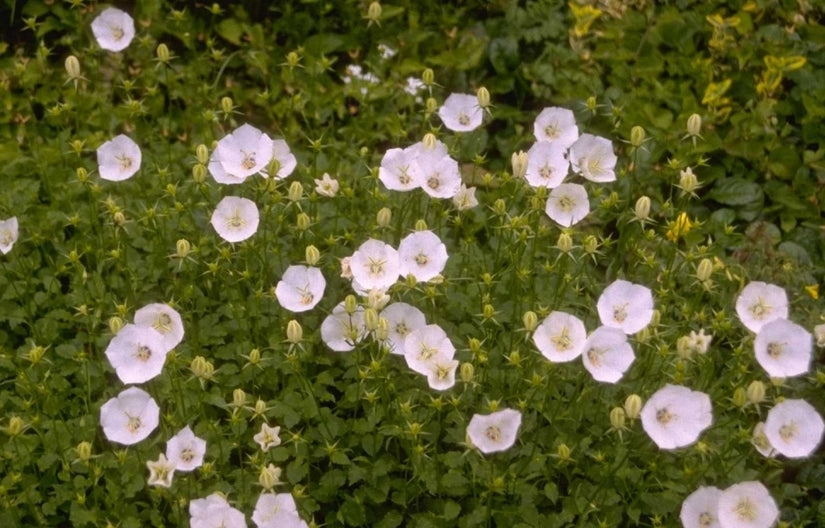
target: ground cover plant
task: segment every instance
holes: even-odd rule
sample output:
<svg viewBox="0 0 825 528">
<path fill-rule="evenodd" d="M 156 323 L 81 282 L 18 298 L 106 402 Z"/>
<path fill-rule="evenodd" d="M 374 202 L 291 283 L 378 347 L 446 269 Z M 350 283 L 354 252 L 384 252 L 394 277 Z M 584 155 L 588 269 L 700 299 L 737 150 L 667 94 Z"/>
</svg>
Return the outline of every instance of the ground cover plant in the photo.
<svg viewBox="0 0 825 528">
<path fill-rule="evenodd" d="M 295 2 L 247 3 L 5 1 L 0 4 L 0 422 L 0 524 L 4 526 L 203 526 L 546 527 L 633 526 L 811 527 L 825 524 L 823 447 L 825 319 L 819 295 L 825 252 L 822 216 L 825 199 L 823 7 L 804 0 L 702 1 Z"/>
</svg>

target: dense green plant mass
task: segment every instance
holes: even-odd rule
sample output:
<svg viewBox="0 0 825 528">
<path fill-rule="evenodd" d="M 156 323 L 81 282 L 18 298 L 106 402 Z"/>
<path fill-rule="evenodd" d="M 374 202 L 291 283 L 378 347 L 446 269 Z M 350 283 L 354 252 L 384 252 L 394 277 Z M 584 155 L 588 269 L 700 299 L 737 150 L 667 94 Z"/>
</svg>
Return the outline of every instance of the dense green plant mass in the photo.
<svg viewBox="0 0 825 528">
<path fill-rule="evenodd" d="M 758 480 L 766 485 L 781 511 L 781 526 L 825 525 L 825 468 L 821 446 L 807 459 L 764 458 L 752 445 L 753 428 L 782 399 L 803 399 L 825 413 L 821 347 L 805 375 L 773 380 L 754 358 L 754 335 L 738 319 L 734 301 L 747 283 L 758 280 L 782 286 L 790 296 L 790 319 L 810 331 L 824 321 L 818 286 L 823 282 L 825 185 L 825 32 L 822 7 L 806 0 L 574 2 L 399 2 L 376 7 L 361 1 L 210 4 L 146 1 L 125 8 L 135 19 L 135 39 L 120 53 L 100 49 L 90 25 L 105 6 L 79 0 L 3 1 L 0 12 L 0 176 L 0 220 L 17 216 L 20 238 L 0 260 L 0 424 L 0 526 L 187 526 L 191 501 L 219 491 L 250 520 L 269 463 L 283 470 L 276 491 L 293 493 L 301 516 L 314 526 L 539 526 L 678 526 L 680 505 L 695 488 Z M 348 352 L 331 352 L 320 335 L 321 322 L 353 291 L 340 263 L 369 238 L 397 246 L 409 233 L 428 229 L 440 236 L 450 257 L 439 281 L 401 279 L 387 292 L 392 301 L 413 305 L 448 334 L 461 364 L 455 386 L 439 392 L 371 337 Z M 534 143 L 533 122 L 543 107 L 572 109 L 580 131 L 610 139 L 618 159 L 614 183 L 585 183 L 591 210 L 582 223 L 562 228 L 544 213 L 549 189 L 530 187 L 510 161 Z M 100 406 L 125 389 L 104 353 L 117 330 L 149 303 L 168 303 L 181 314 L 186 337 L 167 357 L 161 375 L 141 385 L 160 405 L 160 425 L 147 439 L 128 448 L 109 441 L 101 428 Z M 591 332 L 601 324 L 596 300 L 616 278 L 649 287 L 656 311 L 650 326 L 629 338 L 636 360 L 617 384 L 596 382 L 580 362 L 550 363 L 531 339 L 535 324 L 555 310 L 577 315 Z M 377 177 L 386 150 L 411 146 L 430 132 L 444 143 L 480 204 L 466 210 L 423 193 L 390 191 Z M 690 447 L 661 451 L 624 407 L 630 394 L 647 399 L 668 382 L 710 395 L 714 422 Z M 218 141 L 246 123 L 287 142 L 298 163 L 288 179 L 252 177 L 238 185 L 218 185 L 206 167 Z M 301 314 L 284 310 L 272 290 L 290 265 L 308 263 L 310 245 L 318 250 L 327 288 L 317 307 Z M 187 425 L 208 443 L 204 465 L 191 473 L 176 472 L 170 488 L 147 485 L 147 464 L 165 452 L 167 441 Z M 472 415 L 517 408 L 523 416 L 516 443 L 505 452 L 483 455 L 465 436 Z M 248 197 L 261 212 L 257 233 L 241 243 L 224 242 L 209 221 L 224 196 Z M 483 86 L 491 95 L 483 126 L 465 134 L 448 131 L 436 111 L 452 92 L 475 94 Z M 100 179 L 96 150 L 119 133 L 131 137 L 142 150 L 141 170 L 119 183 Z M 678 339 L 703 329 L 713 339 L 706 354 L 686 354 Z M 263 423 L 280 426 L 280 444 L 264 452 L 253 438 Z M 326 197 L 314 184 L 327 172 L 341 184 L 336 196 Z M 405 92 L 410 77 L 425 78 L 418 94 Z"/>
</svg>

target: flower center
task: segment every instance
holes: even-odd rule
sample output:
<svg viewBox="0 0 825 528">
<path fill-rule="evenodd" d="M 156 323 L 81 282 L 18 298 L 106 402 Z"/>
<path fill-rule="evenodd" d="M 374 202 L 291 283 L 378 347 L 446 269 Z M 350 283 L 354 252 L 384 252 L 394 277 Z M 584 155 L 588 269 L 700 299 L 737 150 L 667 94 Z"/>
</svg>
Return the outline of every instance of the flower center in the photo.
<svg viewBox="0 0 825 528">
<path fill-rule="evenodd" d="M 150 348 L 144 345 L 139 345 L 136 355 L 137 359 L 143 362 L 147 362 L 151 358 L 152 352 Z"/>
<path fill-rule="evenodd" d="M 558 200 L 558 205 L 562 211 L 568 213 L 572 211 L 576 204 L 576 202 L 574 198 L 568 195 L 561 195 Z"/>
<path fill-rule="evenodd" d="M 780 436 L 784 442 L 788 442 L 795 437 L 798 430 L 798 425 L 792 421 L 782 425 L 779 431 Z"/>
<path fill-rule="evenodd" d="M 469 125 L 470 121 L 469 117 L 465 114 L 466 113 L 460 112 L 458 117 L 458 121 L 462 126 L 466 126 Z"/>
<path fill-rule="evenodd" d="M 419 356 L 418 356 L 420 360 L 428 360 L 432 357 L 437 353 L 437 349 L 433 347 L 428 346 L 426 343 L 422 343 L 420 347 Z"/>
<path fill-rule="evenodd" d="M 494 442 L 499 442 L 501 439 L 501 431 L 499 427 L 493 425 L 488 427 L 485 431 L 485 436 L 489 439 Z"/>
<path fill-rule="evenodd" d="M 141 421 L 139 417 L 134 417 L 128 416 L 127 429 L 130 433 L 136 433 L 140 429 L 142 425 Z"/>
<path fill-rule="evenodd" d="M 113 38 L 117 41 L 121 40 L 124 36 L 125 33 L 121 26 L 114 26 L 112 27 L 111 28 L 111 33 Z"/>
<path fill-rule="evenodd" d="M 669 412 L 668 408 L 657 409 L 656 416 L 656 421 L 663 425 L 667 425 L 674 418 L 673 414 Z"/>
<path fill-rule="evenodd" d="M 0 230 L 0 245 L 7 246 L 11 244 L 14 240 L 13 234 L 12 234 L 11 230 L 7 229 L 2 229 L 4 230 Z"/>
<path fill-rule="evenodd" d="M 598 368 L 601 364 L 601 358 L 605 351 L 604 349 L 596 348 L 595 347 L 588 350 L 587 353 L 588 360 L 590 361 L 593 366 Z"/>
<path fill-rule="evenodd" d="M 560 333 L 556 334 L 551 337 L 551 341 L 555 347 L 557 351 L 561 352 L 569 349 L 572 345 L 572 341 L 569 336 L 569 330 L 567 326 L 565 326 Z"/>
<path fill-rule="evenodd" d="M 403 185 L 408 185 L 413 179 L 407 174 L 409 167 L 407 166 L 399 168 L 398 178 L 399 182 Z"/>
<path fill-rule="evenodd" d="M 170 332 L 172 329 L 172 322 L 171 318 L 168 314 L 164 313 L 159 313 L 156 318 L 152 326 L 154 329 L 163 334 Z"/>
<path fill-rule="evenodd" d="M 386 260 L 380 259 L 369 258 L 367 266 L 370 274 L 374 276 L 381 275 L 385 272 L 384 267 L 386 263 Z"/>
<path fill-rule="evenodd" d="M 550 179 L 554 173 L 549 165 L 545 165 L 539 169 L 539 175 L 544 179 Z"/>
<path fill-rule="evenodd" d="M 439 173 L 435 173 L 435 174 L 429 177 L 427 181 L 427 186 L 433 190 L 438 190 L 441 184 L 440 179 L 440 175 Z"/>
<path fill-rule="evenodd" d="M 314 295 L 309 291 L 308 286 L 307 288 L 300 290 L 301 296 L 300 303 L 304 305 L 310 305 L 314 299 Z"/>
<path fill-rule="evenodd" d="M 742 497 L 736 505 L 733 512 L 743 521 L 753 521 L 757 518 L 756 506 L 750 498 L 746 497 Z"/>
<path fill-rule="evenodd" d="M 750 312 L 756 320 L 761 320 L 766 317 L 771 313 L 772 308 L 760 297 L 758 297 L 755 303 L 748 308 Z"/>
<path fill-rule="evenodd" d="M 712 515 L 708 512 L 702 512 L 699 516 L 698 522 L 700 526 L 705 527 L 711 526 L 714 519 Z"/>
<path fill-rule="evenodd" d="M 436 368 L 436 373 L 438 380 L 442 380 L 448 377 L 451 370 L 450 366 L 438 365 Z"/>
<path fill-rule="evenodd" d="M 125 155 L 125 154 L 121 153 L 114 158 L 119 162 L 120 171 L 123 172 L 128 171 L 132 166 L 133 162 L 132 158 Z"/>
<path fill-rule="evenodd" d="M 246 170 L 249 170 L 256 166 L 255 152 L 247 153 L 241 149 L 241 151 L 244 157 L 241 163 L 242 167 Z"/>
<path fill-rule="evenodd" d="M 404 337 L 408 334 L 409 334 L 410 330 L 405 323 L 406 322 L 399 322 L 395 327 L 395 332 L 401 336 Z"/>
<path fill-rule="evenodd" d="M 191 448 L 187 447 L 187 448 L 183 449 L 180 454 L 180 458 L 185 462 L 191 462 L 194 458 L 195 454 Z"/>
<path fill-rule="evenodd" d="M 548 125 L 544 128 L 544 132 L 548 138 L 553 139 L 558 139 L 560 134 L 560 130 L 556 123 Z"/>
<path fill-rule="evenodd" d="M 420 266 L 424 266 L 429 262 L 429 258 L 422 252 L 415 256 L 415 262 Z"/>
<path fill-rule="evenodd" d="M 235 208 L 233 215 L 226 219 L 226 224 L 228 228 L 235 229 L 239 229 L 243 227 L 246 223 L 246 222 L 242 217 L 239 210 Z"/>
<path fill-rule="evenodd" d="M 784 349 L 784 343 L 772 342 L 767 345 L 767 353 L 770 357 L 774 359 L 778 359 L 783 353 Z"/>
<path fill-rule="evenodd" d="M 628 303 L 625 303 L 621 305 L 614 306 L 613 313 L 613 317 L 615 321 L 619 323 L 623 323 L 627 317 L 627 309 Z"/>
</svg>

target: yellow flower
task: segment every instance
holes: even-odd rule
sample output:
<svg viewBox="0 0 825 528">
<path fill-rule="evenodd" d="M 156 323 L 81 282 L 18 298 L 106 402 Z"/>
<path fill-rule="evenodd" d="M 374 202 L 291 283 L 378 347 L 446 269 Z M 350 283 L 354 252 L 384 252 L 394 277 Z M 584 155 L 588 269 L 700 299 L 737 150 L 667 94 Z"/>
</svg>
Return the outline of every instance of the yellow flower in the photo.
<svg viewBox="0 0 825 528">
<path fill-rule="evenodd" d="M 813 298 L 811 299 L 818 300 L 819 298 L 819 285 L 817 284 L 813 284 L 811 285 L 805 286 L 805 291 Z"/>
<path fill-rule="evenodd" d="M 670 223 L 668 231 L 666 232 L 666 236 L 670 241 L 674 242 L 688 234 L 693 227 L 698 224 L 691 221 L 686 213 L 681 212 L 675 221 Z"/>
</svg>

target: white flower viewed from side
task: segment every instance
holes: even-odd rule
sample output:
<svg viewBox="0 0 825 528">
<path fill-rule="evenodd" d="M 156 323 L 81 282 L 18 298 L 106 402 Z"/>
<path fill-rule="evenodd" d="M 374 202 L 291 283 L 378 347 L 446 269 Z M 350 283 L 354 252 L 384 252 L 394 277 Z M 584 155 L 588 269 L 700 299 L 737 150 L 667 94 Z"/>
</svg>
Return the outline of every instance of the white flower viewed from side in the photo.
<svg viewBox="0 0 825 528">
<path fill-rule="evenodd" d="M 742 324 L 752 332 L 758 333 L 762 326 L 776 319 L 788 319 L 788 300 L 785 290 L 778 286 L 758 281 L 754 281 L 747 284 L 736 300 L 736 311 Z"/>
<path fill-rule="evenodd" d="M 565 152 L 579 138 L 579 131 L 575 121 L 575 116 L 571 110 L 559 107 L 547 107 L 538 115 L 534 122 L 534 134 L 537 141 L 549 141 L 558 144 Z"/>
<path fill-rule="evenodd" d="M 505 409 L 486 415 L 474 414 L 468 425 L 466 433 L 471 444 L 485 454 L 504 451 L 512 447 L 515 442 L 517 434 L 521 424 L 522 416 L 519 411 L 511 409 Z"/>
<path fill-rule="evenodd" d="M 19 236 L 19 229 L 17 217 L 12 217 L 4 220 L 0 220 L 0 252 L 7 254 L 13 247 Z"/>
<path fill-rule="evenodd" d="M 825 425 L 822 418 L 813 406 L 804 400 L 798 399 L 788 399 L 776 404 L 768 413 L 765 423 L 764 432 L 770 444 L 778 453 L 790 458 L 804 458 L 810 456 L 821 442 Z"/>
<path fill-rule="evenodd" d="M 181 317 L 179 313 L 168 305 L 163 303 L 154 303 L 145 306 L 137 310 L 134 316 L 134 321 L 136 325 L 145 326 L 149 326 L 162 335 L 166 350 L 170 351 L 176 347 L 182 340 L 184 336 L 184 329 Z"/>
<path fill-rule="evenodd" d="M 400 272 L 402 276 L 412 275 L 420 282 L 426 282 L 434 278 L 444 270 L 448 257 L 446 246 L 434 232 L 426 230 L 414 232 L 404 237 L 399 244 L 398 251 L 400 262 Z"/>
<path fill-rule="evenodd" d="M 712 411 L 711 400 L 707 394 L 681 386 L 668 384 L 653 394 L 643 407 L 641 413 L 641 419 L 644 430 L 660 449 L 674 449 L 690 445 L 696 441 L 704 430 L 712 424 Z"/>
<path fill-rule="evenodd" d="M 127 13 L 121 10 L 114 8 L 107 8 L 102 11 L 93 21 L 91 25 L 92 31 L 99 46 L 103 49 L 116 52 L 121 51 L 127 47 L 135 36 L 135 28 L 133 18 Z"/>
<path fill-rule="evenodd" d="M 600 296 L 597 302 L 597 309 L 601 321 L 603 325 L 619 329 L 629 335 L 639 332 L 649 324 L 653 316 L 653 300 L 651 290 L 647 287 L 619 279 L 607 286 Z"/>
<path fill-rule="evenodd" d="M 166 457 L 170 463 L 174 465 L 175 470 L 186 472 L 192 471 L 202 465 L 206 450 L 206 441 L 196 436 L 188 425 L 182 429 L 173 437 L 167 441 L 166 452 Z"/>
<path fill-rule="evenodd" d="M 565 155 L 565 149 L 559 142 L 538 141 L 527 151 L 527 165 L 525 178 L 532 188 L 543 187 L 551 189 L 559 186 L 567 176 L 569 169 L 569 163 Z"/>
<path fill-rule="evenodd" d="M 809 371 L 813 353 L 813 337 L 806 329 L 785 319 L 776 319 L 762 326 L 756 336 L 754 343 L 755 356 L 760 365 L 773 377 L 791 377 L 804 374 Z"/>
<path fill-rule="evenodd" d="M 132 445 L 145 439 L 159 425 L 159 407 L 155 401 L 148 393 L 137 387 L 130 387 L 102 405 L 100 412 L 100 421 L 105 435 L 110 441 L 125 445 Z"/>
<path fill-rule="evenodd" d="M 262 493 L 256 503 L 254 511 L 251 518 L 258 528 L 306 528 L 308 524 L 300 518 L 294 498 L 290 493 Z"/>
<path fill-rule="evenodd" d="M 374 288 L 386 290 L 398 280 L 400 273 L 400 264 L 398 252 L 388 244 L 375 239 L 369 239 L 360 245 L 350 258 L 350 265 L 354 281 L 367 290 Z"/>
<path fill-rule="evenodd" d="M 168 488 L 172 485 L 175 469 L 175 465 L 168 460 L 165 455 L 161 453 L 157 461 L 148 461 L 146 464 L 150 472 L 150 475 L 146 483 L 150 486 L 156 486 Z"/>
<path fill-rule="evenodd" d="M 345 352 L 353 350 L 356 344 L 362 340 L 366 335 L 366 330 L 364 320 L 364 308 L 359 306 L 354 313 L 350 314 L 347 312 L 343 302 L 340 302 L 324 320 L 321 325 L 321 335 L 322 339 L 331 350 L 338 352 Z"/>
<path fill-rule="evenodd" d="M 142 154 L 138 145 L 128 136 L 121 134 L 102 144 L 96 151 L 99 174 L 102 179 L 110 181 L 122 181 L 132 177 L 140 168 L 142 160 Z"/>
<path fill-rule="evenodd" d="M 766 457 L 771 458 L 776 455 L 776 451 L 771 444 L 765 433 L 765 422 L 758 422 L 754 428 L 752 436 L 751 442 L 760 454 Z"/>
<path fill-rule="evenodd" d="M 112 338 L 104 353 L 115 370 L 119 379 L 124 383 L 128 384 L 145 382 L 159 375 L 162 370 L 169 350 L 165 345 L 163 336 L 151 327 L 127 324 Z"/>
<path fill-rule="evenodd" d="M 453 203 L 458 211 L 463 211 L 476 207 L 479 203 L 475 195 L 476 187 L 468 187 L 463 183 L 461 183 L 458 192 L 452 197 Z"/>
<path fill-rule="evenodd" d="M 417 308 L 404 302 L 397 302 L 387 306 L 380 312 L 380 317 L 386 319 L 388 324 L 388 334 L 386 343 L 391 353 L 399 355 L 404 355 L 404 346 L 406 337 L 414 330 L 426 326 L 425 315 Z"/>
<path fill-rule="evenodd" d="M 211 224 L 220 237 L 226 241 L 232 243 L 240 242 L 249 238 L 257 231 L 259 220 L 259 212 L 255 203 L 247 198 L 231 196 L 225 196 L 217 205 L 211 217 Z"/>
<path fill-rule="evenodd" d="M 568 155 L 573 171 L 588 180 L 598 183 L 605 183 L 615 181 L 616 177 L 614 170 L 617 160 L 611 141 L 605 138 L 583 133 L 570 148 Z"/>
<path fill-rule="evenodd" d="M 552 362 L 568 362 L 577 358 L 582 354 L 587 338 L 586 330 L 583 322 L 578 318 L 568 313 L 557 311 L 553 311 L 536 328 L 532 337 L 536 346 L 545 358 Z"/>
<path fill-rule="evenodd" d="M 721 493 L 721 489 L 711 486 L 701 486 L 692 493 L 683 501 L 680 513 L 680 519 L 684 528 L 719 528 L 718 515 L 718 504 Z"/>
<path fill-rule="evenodd" d="M 319 195 L 327 197 L 335 197 L 339 190 L 339 184 L 338 180 L 331 178 L 328 173 L 324 173 L 321 179 L 315 179 L 315 192 Z"/>
<path fill-rule="evenodd" d="M 273 141 L 269 136 L 258 129 L 248 124 L 244 124 L 219 140 L 212 158 L 217 164 L 210 163 L 210 170 L 214 178 L 222 184 L 219 178 L 224 179 L 231 177 L 241 181 L 266 169 L 274 154 L 274 146 Z"/>
<path fill-rule="evenodd" d="M 455 132 L 466 132 L 474 130 L 482 124 L 483 113 L 478 103 L 477 95 L 452 93 L 445 101 L 438 111 L 439 116 L 446 127 Z"/>
<path fill-rule="evenodd" d="M 551 190 L 546 203 L 545 212 L 549 217 L 563 227 L 569 227 L 577 223 L 586 217 L 590 210 L 589 199 L 585 188 L 581 185 L 573 183 L 562 183 Z"/>
<path fill-rule="evenodd" d="M 760 481 L 746 481 L 729 487 L 721 492 L 718 504 L 718 519 L 720 528 L 769 528 L 773 526 L 779 517 L 779 510 L 773 498 L 767 489 Z"/>
<path fill-rule="evenodd" d="M 293 265 L 288 267 L 275 288 L 275 295 L 280 305 L 285 309 L 297 313 L 310 310 L 318 304 L 324 295 L 326 282 L 320 269 L 316 267 L 309 267 L 301 265 Z"/>
<path fill-rule="evenodd" d="M 246 528 L 247 526 L 244 514 L 240 511 L 230 506 L 224 497 L 218 493 L 214 493 L 205 498 L 192 500 L 189 505 L 190 521 L 190 528 Z"/>
<path fill-rule="evenodd" d="M 291 151 L 286 141 L 282 139 L 272 140 L 272 146 L 273 154 L 271 161 L 278 161 L 278 171 L 273 177 L 278 180 L 284 179 L 291 175 L 297 165 L 297 159 Z M 271 176 L 268 172 L 269 167 L 267 167 L 260 172 L 265 177 Z"/>
<path fill-rule="evenodd" d="M 267 423 L 262 423 L 260 432 L 253 436 L 253 440 L 258 443 L 262 451 L 267 452 L 272 447 L 276 447 L 282 443 L 279 436 L 280 430 L 280 426 L 270 427 Z"/>
<path fill-rule="evenodd" d="M 621 330 L 605 326 L 601 326 L 591 333 L 583 347 L 582 357 L 584 366 L 588 370 L 595 380 L 608 383 L 614 383 L 618 382 L 635 359 L 635 355 L 631 346 L 627 341 L 627 336 Z"/>
</svg>

